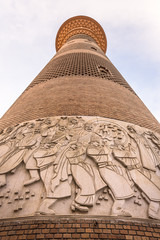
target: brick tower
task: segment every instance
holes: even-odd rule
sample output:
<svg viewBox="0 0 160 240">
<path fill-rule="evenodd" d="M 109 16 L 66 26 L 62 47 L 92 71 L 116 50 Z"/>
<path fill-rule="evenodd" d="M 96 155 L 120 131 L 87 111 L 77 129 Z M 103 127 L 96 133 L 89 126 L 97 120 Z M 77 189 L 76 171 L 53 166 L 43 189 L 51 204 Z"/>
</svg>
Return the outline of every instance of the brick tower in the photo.
<svg viewBox="0 0 160 240">
<path fill-rule="evenodd" d="M 60 28 L 56 38 L 56 54 L 49 62 L 0 120 L 0 214 L 1 222 L 0 239 L 156 239 L 160 238 L 160 143 L 160 125 L 105 54 L 107 46 L 106 36 L 102 28 L 94 19 L 84 16 L 79 16 L 68 19 Z"/>
</svg>

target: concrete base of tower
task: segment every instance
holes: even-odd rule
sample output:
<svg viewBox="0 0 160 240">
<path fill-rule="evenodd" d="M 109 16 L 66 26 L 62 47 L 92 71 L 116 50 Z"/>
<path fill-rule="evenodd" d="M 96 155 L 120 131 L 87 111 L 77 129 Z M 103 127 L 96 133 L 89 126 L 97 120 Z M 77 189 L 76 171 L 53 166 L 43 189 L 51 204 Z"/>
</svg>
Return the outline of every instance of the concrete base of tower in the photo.
<svg viewBox="0 0 160 240">
<path fill-rule="evenodd" d="M 156 133 L 144 128 L 125 122 L 99 117 L 73 116 L 60 116 L 58 117 L 44 118 L 22 123 L 13 127 L 8 128 L 3 131 L 0 136 L 1 140 L 0 151 L 0 215 L 1 219 L 13 218 L 20 219 L 23 217 L 36 216 L 41 218 L 43 216 L 62 216 L 69 215 L 74 218 L 82 215 L 95 217 L 100 216 L 103 218 L 107 216 L 119 218 L 132 219 L 138 218 L 160 220 L 160 172 L 159 168 L 160 164 L 160 136 Z"/>
</svg>

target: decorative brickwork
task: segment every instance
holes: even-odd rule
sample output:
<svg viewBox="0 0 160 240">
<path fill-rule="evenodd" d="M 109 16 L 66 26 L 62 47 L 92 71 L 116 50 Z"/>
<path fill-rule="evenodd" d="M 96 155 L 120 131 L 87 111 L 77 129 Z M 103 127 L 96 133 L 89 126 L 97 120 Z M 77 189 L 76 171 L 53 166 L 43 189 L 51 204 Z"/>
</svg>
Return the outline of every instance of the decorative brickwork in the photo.
<svg viewBox="0 0 160 240">
<path fill-rule="evenodd" d="M 106 52 L 107 44 L 107 42 L 105 34 L 100 24 L 93 19 L 89 17 L 83 16 L 77 16 L 67 20 L 67 21 L 63 23 L 59 30 L 57 34 L 56 41 L 56 50 L 58 51 L 69 38 L 75 35 L 81 34 L 85 34 L 90 36 L 94 39 L 104 52 Z"/>
<path fill-rule="evenodd" d="M 40 239 L 55 239 L 53 240 L 63 239 L 67 240 L 80 239 L 82 240 L 87 239 L 93 240 L 98 239 L 112 239 L 135 240 L 156 240 L 160 239 L 160 223 L 157 221 L 148 221 L 133 219 L 134 220 L 119 219 L 103 217 L 93 218 L 83 218 L 75 217 L 77 218 L 65 217 L 56 217 L 52 217 L 30 218 L 17 220 L 13 219 L 14 220 L 1 221 L 0 226 L 0 240 L 15 240 L 26 239 L 24 240 L 33 239 L 35 240 Z"/>
<path fill-rule="evenodd" d="M 101 78 L 85 77 L 72 76 L 53 79 L 49 81 L 38 84 L 22 94 L 22 95 L 6 113 L 0 121 L 0 129 L 22 122 L 43 117 L 47 117 L 65 115 L 71 116 L 75 115 L 88 116 L 101 116 L 120 120 L 139 125 L 160 133 L 159 124 L 140 99 L 134 94 L 124 87 L 114 82 Z"/>
<path fill-rule="evenodd" d="M 47 81 L 51 79 L 54 81 L 53 77 L 54 78 L 64 77 L 69 76 L 81 76 L 86 78 L 91 76 L 93 77 L 106 79 L 119 84 L 127 88 L 132 92 L 134 92 L 129 85 L 122 76 L 112 64 L 111 62 L 106 59 L 105 59 L 94 54 L 88 53 L 78 52 L 80 53 L 72 53 L 64 55 L 57 57 L 53 60 L 50 61 L 45 68 L 35 79 L 28 87 L 26 90 L 27 90 L 40 83 L 43 82 Z"/>
<path fill-rule="evenodd" d="M 24 92 L 8 111 L 0 120 L 0 129 L 3 129 L 9 126 L 41 117 L 65 115 L 68 116 L 74 115 L 91 116 L 98 116 L 116 119 L 128 122 L 142 126 L 158 132 L 160 132 L 160 125 L 137 96 L 129 85 L 119 72 L 105 55 L 100 46 L 98 46 L 92 37 L 84 34 L 84 31 L 82 34 L 74 35 L 63 43 L 61 47 L 57 53 L 32 82 Z M 76 24 L 82 24 L 90 19 L 82 17 L 82 23 L 79 17 L 72 19 L 62 26 L 57 36 L 57 41 L 62 40 L 62 34 L 66 28 L 74 27 L 73 23 L 76 19 Z M 91 26 L 95 24 L 91 19 Z"/>
</svg>

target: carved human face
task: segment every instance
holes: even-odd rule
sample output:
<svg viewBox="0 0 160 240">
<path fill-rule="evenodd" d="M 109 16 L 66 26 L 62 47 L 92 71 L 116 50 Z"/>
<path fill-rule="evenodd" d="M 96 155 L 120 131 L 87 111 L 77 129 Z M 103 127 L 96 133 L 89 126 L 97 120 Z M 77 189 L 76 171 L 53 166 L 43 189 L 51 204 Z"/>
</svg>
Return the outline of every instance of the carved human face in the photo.
<svg viewBox="0 0 160 240">
<path fill-rule="evenodd" d="M 93 128 L 91 124 L 85 124 L 84 129 L 89 132 L 91 132 Z"/>
<path fill-rule="evenodd" d="M 101 130 L 105 128 L 105 125 L 103 124 L 104 125 L 100 125 L 99 128 Z"/>
<path fill-rule="evenodd" d="M 127 126 L 127 129 L 132 133 L 136 133 L 135 129 L 131 126 Z"/>
<path fill-rule="evenodd" d="M 70 119 L 70 123 L 74 125 L 76 125 L 78 122 L 78 120 L 74 118 L 72 119 Z"/>
<path fill-rule="evenodd" d="M 9 127 L 6 129 L 6 133 L 11 133 L 13 129 L 14 128 Z"/>
<path fill-rule="evenodd" d="M 117 132 L 119 133 L 115 136 L 114 140 L 117 145 L 122 144 L 125 142 L 126 138 L 125 134 L 122 132 Z"/>
<path fill-rule="evenodd" d="M 60 124 L 59 129 L 61 131 L 65 131 L 66 127 L 65 126 L 61 126 Z"/>
<path fill-rule="evenodd" d="M 36 133 L 40 133 L 40 129 L 38 128 L 36 128 L 34 132 Z"/>
</svg>

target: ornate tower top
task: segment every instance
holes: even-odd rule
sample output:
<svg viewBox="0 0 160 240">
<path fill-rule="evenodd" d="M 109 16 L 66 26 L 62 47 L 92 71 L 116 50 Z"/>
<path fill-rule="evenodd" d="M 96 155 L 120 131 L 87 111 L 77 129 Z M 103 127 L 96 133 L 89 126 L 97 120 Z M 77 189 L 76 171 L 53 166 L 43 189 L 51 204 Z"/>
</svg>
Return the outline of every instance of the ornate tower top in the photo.
<svg viewBox="0 0 160 240">
<path fill-rule="evenodd" d="M 93 38 L 102 50 L 106 53 L 107 45 L 107 41 L 105 33 L 103 29 L 99 23 L 93 19 L 89 17 L 85 16 L 77 16 L 69 19 L 62 24 L 57 34 L 56 41 L 56 51 L 57 51 L 66 43 L 68 39 L 74 35 L 80 34 L 84 34 L 88 35 Z"/>
</svg>

